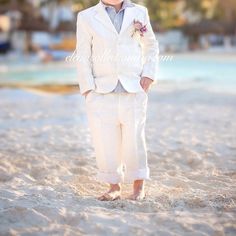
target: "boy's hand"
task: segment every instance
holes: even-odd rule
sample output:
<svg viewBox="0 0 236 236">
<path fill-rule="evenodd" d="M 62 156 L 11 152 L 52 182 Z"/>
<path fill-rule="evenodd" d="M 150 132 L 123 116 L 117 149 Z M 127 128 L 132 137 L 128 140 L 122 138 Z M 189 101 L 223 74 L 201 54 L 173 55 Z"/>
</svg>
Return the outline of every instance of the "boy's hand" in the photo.
<svg viewBox="0 0 236 236">
<path fill-rule="evenodd" d="M 142 77 L 140 81 L 140 83 L 145 92 L 146 92 L 149 90 L 151 83 L 152 85 L 153 80 L 147 77 Z"/>
<path fill-rule="evenodd" d="M 84 93 L 83 94 L 85 97 L 85 99 L 88 94 L 89 93 L 93 90 L 89 90 Z"/>
</svg>

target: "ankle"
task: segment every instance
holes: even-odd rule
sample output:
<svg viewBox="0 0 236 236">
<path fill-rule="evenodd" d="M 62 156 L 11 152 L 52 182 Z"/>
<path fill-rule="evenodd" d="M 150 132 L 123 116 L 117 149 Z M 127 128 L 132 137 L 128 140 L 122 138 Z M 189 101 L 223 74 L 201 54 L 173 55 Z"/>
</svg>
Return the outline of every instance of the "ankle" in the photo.
<svg viewBox="0 0 236 236">
<path fill-rule="evenodd" d="M 136 189 L 140 190 L 144 189 L 144 180 L 135 180 L 133 184 L 134 189 Z"/>
<path fill-rule="evenodd" d="M 110 190 L 119 191 L 121 190 L 121 188 L 120 184 L 110 184 Z"/>
</svg>

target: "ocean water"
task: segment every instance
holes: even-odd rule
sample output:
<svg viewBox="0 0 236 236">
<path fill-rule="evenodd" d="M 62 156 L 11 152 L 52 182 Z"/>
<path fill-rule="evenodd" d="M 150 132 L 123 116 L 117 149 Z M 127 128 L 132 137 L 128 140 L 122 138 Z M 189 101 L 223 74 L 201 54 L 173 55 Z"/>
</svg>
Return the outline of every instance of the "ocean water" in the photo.
<svg viewBox="0 0 236 236">
<path fill-rule="evenodd" d="M 162 61 L 160 64 L 159 73 L 158 77 L 160 81 L 168 81 L 178 83 L 187 83 L 204 86 L 214 89 L 219 90 L 232 91 L 236 92 L 236 56 L 216 55 L 173 55 L 172 60 L 168 61 Z"/>
<path fill-rule="evenodd" d="M 160 83 L 168 83 L 185 84 L 204 87 L 222 91 L 236 92 L 236 55 L 202 54 L 185 54 L 183 55 L 177 54 L 175 55 L 170 55 L 168 59 L 160 58 L 159 69 L 157 74 L 157 78 Z M 67 62 L 52 62 L 45 64 L 31 58 L 24 57 L 20 60 L 14 60 L 8 61 L 1 58 L 0 63 L 0 86 L 2 87 L 7 86 L 49 84 L 77 84 L 75 64 Z"/>
</svg>

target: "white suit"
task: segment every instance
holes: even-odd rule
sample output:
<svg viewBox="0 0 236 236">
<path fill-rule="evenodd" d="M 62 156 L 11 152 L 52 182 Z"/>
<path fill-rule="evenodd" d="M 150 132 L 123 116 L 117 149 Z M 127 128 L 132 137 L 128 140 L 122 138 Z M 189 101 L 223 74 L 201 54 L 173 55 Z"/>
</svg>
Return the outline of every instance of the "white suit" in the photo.
<svg viewBox="0 0 236 236">
<path fill-rule="evenodd" d="M 137 4 L 133 7 L 125 9 L 124 19 L 120 32 L 118 33 L 109 18 L 100 1 L 98 4 L 94 6 L 79 12 L 77 18 L 77 44 L 76 48 L 77 56 L 78 78 L 81 95 L 90 90 L 94 90 L 87 95 L 86 100 L 87 113 L 95 150 L 98 169 L 97 179 L 108 183 L 131 182 L 137 179 L 150 179 L 149 168 L 147 162 L 147 157 L 144 128 L 145 128 L 146 112 L 148 96 L 141 86 L 140 81 L 141 77 L 149 77 L 156 82 L 157 62 L 159 50 L 158 49 L 158 43 L 153 32 L 150 22 L 147 8 Z M 147 27 L 147 31 L 142 38 L 138 32 L 132 37 L 134 30 L 133 20 L 137 20 Z M 116 86 L 119 79 L 122 85 L 129 93 L 110 93 Z M 123 173 L 123 165 L 126 169 Z"/>
</svg>

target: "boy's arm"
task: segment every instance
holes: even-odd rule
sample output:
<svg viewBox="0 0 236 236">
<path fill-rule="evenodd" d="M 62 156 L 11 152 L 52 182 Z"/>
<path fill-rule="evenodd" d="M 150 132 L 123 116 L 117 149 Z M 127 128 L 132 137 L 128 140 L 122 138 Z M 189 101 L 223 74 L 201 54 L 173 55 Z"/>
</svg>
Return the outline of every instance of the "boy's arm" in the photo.
<svg viewBox="0 0 236 236">
<path fill-rule="evenodd" d="M 144 62 L 143 69 L 141 77 L 147 77 L 153 80 L 154 82 L 152 83 L 156 83 L 157 77 L 156 78 L 156 74 L 158 67 L 158 62 L 159 56 L 158 58 L 159 52 L 159 45 L 154 33 L 152 27 L 150 23 L 150 20 L 147 8 L 146 9 L 146 22 L 143 24 L 146 24 L 147 32 L 145 32 L 141 38 L 141 42 L 143 50 Z"/>
<path fill-rule="evenodd" d="M 94 90 L 95 88 L 94 78 L 92 73 L 91 56 L 92 37 L 89 33 L 85 26 L 85 23 L 80 13 L 77 14 L 76 36 L 76 46 L 77 66 L 77 74 L 79 83 L 80 91 L 81 94 L 84 95 L 90 90 Z"/>
</svg>

